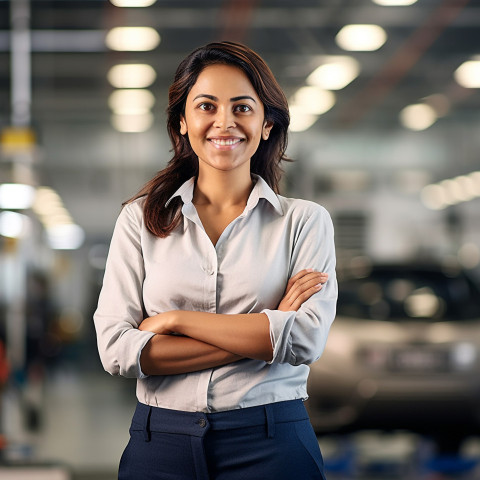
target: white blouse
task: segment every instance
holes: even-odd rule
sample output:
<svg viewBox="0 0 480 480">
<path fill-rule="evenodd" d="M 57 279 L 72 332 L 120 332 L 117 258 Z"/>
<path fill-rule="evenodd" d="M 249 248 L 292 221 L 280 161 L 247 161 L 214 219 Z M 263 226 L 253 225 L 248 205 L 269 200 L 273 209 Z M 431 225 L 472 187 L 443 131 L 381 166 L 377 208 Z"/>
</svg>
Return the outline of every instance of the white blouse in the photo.
<svg viewBox="0 0 480 480">
<path fill-rule="evenodd" d="M 306 383 L 310 364 L 319 358 L 324 348 L 329 329 L 335 317 L 337 290 L 333 228 L 328 211 L 314 202 L 277 196 L 262 178 L 254 176 L 255 184 L 243 213 L 229 224 L 214 247 L 203 227 L 193 204 L 194 179 L 185 182 L 172 197 L 180 196 L 183 202 L 181 224 L 166 238 L 159 238 L 149 232 L 143 221 L 143 198 L 126 205 L 118 217 L 111 243 L 103 284 L 94 318 L 100 357 L 105 370 L 114 375 L 137 378 L 137 396 L 140 403 L 178 410 L 210 412 L 229 410 L 287 400 L 307 398 Z M 227 314 L 254 313 L 263 312 L 268 316 L 274 353 L 272 362 L 244 359 L 228 365 L 186 374 L 147 376 L 142 373 L 139 360 L 142 349 L 154 334 L 137 329 L 143 319 L 169 310 L 188 310 Z M 283 296 L 288 279 L 306 267 L 329 273 L 328 282 L 296 311 L 283 312 L 276 309 Z"/>
</svg>

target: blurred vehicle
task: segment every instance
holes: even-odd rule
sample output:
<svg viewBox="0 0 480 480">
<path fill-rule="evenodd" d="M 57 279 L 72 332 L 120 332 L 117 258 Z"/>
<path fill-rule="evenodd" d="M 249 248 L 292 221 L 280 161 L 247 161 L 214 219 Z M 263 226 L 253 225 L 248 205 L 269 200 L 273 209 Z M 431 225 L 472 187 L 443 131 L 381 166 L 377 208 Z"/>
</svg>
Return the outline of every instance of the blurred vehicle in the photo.
<svg viewBox="0 0 480 480">
<path fill-rule="evenodd" d="M 419 264 L 406 265 L 368 265 L 339 280 L 338 312 L 322 358 L 310 367 L 308 411 L 317 434 L 365 429 L 404 429 L 432 436 L 441 450 L 452 451 L 457 449 L 464 435 L 480 433 L 480 287 L 461 268 Z"/>
</svg>

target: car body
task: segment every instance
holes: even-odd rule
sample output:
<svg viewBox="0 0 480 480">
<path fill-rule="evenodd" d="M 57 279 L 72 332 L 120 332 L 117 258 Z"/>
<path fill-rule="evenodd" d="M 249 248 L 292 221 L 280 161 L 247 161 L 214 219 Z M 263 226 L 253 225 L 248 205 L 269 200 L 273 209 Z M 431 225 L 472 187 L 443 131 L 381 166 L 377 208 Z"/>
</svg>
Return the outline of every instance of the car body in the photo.
<svg viewBox="0 0 480 480">
<path fill-rule="evenodd" d="M 337 317 L 332 327 L 324 353 L 319 361 L 312 365 L 308 386 L 310 398 L 306 404 L 317 434 L 358 429 L 408 429 L 416 432 L 454 438 L 456 433 L 478 433 L 480 422 L 480 289 L 476 282 L 457 266 L 417 262 L 405 265 L 387 264 L 380 265 L 366 264 L 340 278 Z"/>
</svg>

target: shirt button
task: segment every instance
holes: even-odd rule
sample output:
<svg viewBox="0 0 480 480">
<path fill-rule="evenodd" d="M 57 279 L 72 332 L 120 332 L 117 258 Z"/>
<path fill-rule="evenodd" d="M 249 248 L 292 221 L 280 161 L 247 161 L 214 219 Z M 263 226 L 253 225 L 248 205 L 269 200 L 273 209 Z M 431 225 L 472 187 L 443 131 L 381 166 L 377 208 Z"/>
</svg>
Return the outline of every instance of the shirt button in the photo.
<svg viewBox="0 0 480 480">
<path fill-rule="evenodd" d="M 197 423 L 201 428 L 205 428 L 207 423 L 205 419 L 203 418 L 202 418 L 198 420 Z"/>
</svg>

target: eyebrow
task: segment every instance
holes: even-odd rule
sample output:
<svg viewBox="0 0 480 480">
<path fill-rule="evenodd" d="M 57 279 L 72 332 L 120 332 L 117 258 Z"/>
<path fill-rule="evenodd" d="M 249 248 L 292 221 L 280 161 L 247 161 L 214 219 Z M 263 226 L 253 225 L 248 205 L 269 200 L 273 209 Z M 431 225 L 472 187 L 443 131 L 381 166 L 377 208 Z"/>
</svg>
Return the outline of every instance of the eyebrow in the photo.
<svg viewBox="0 0 480 480">
<path fill-rule="evenodd" d="M 239 96 L 230 98 L 230 102 L 234 102 L 245 99 L 249 99 L 253 101 L 255 103 L 257 103 L 255 99 L 253 97 L 246 95 L 241 95 L 243 96 Z M 218 98 L 212 95 L 206 94 L 199 94 L 193 99 L 195 100 L 199 98 L 207 98 L 213 101 L 218 101 Z"/>
</svg>

